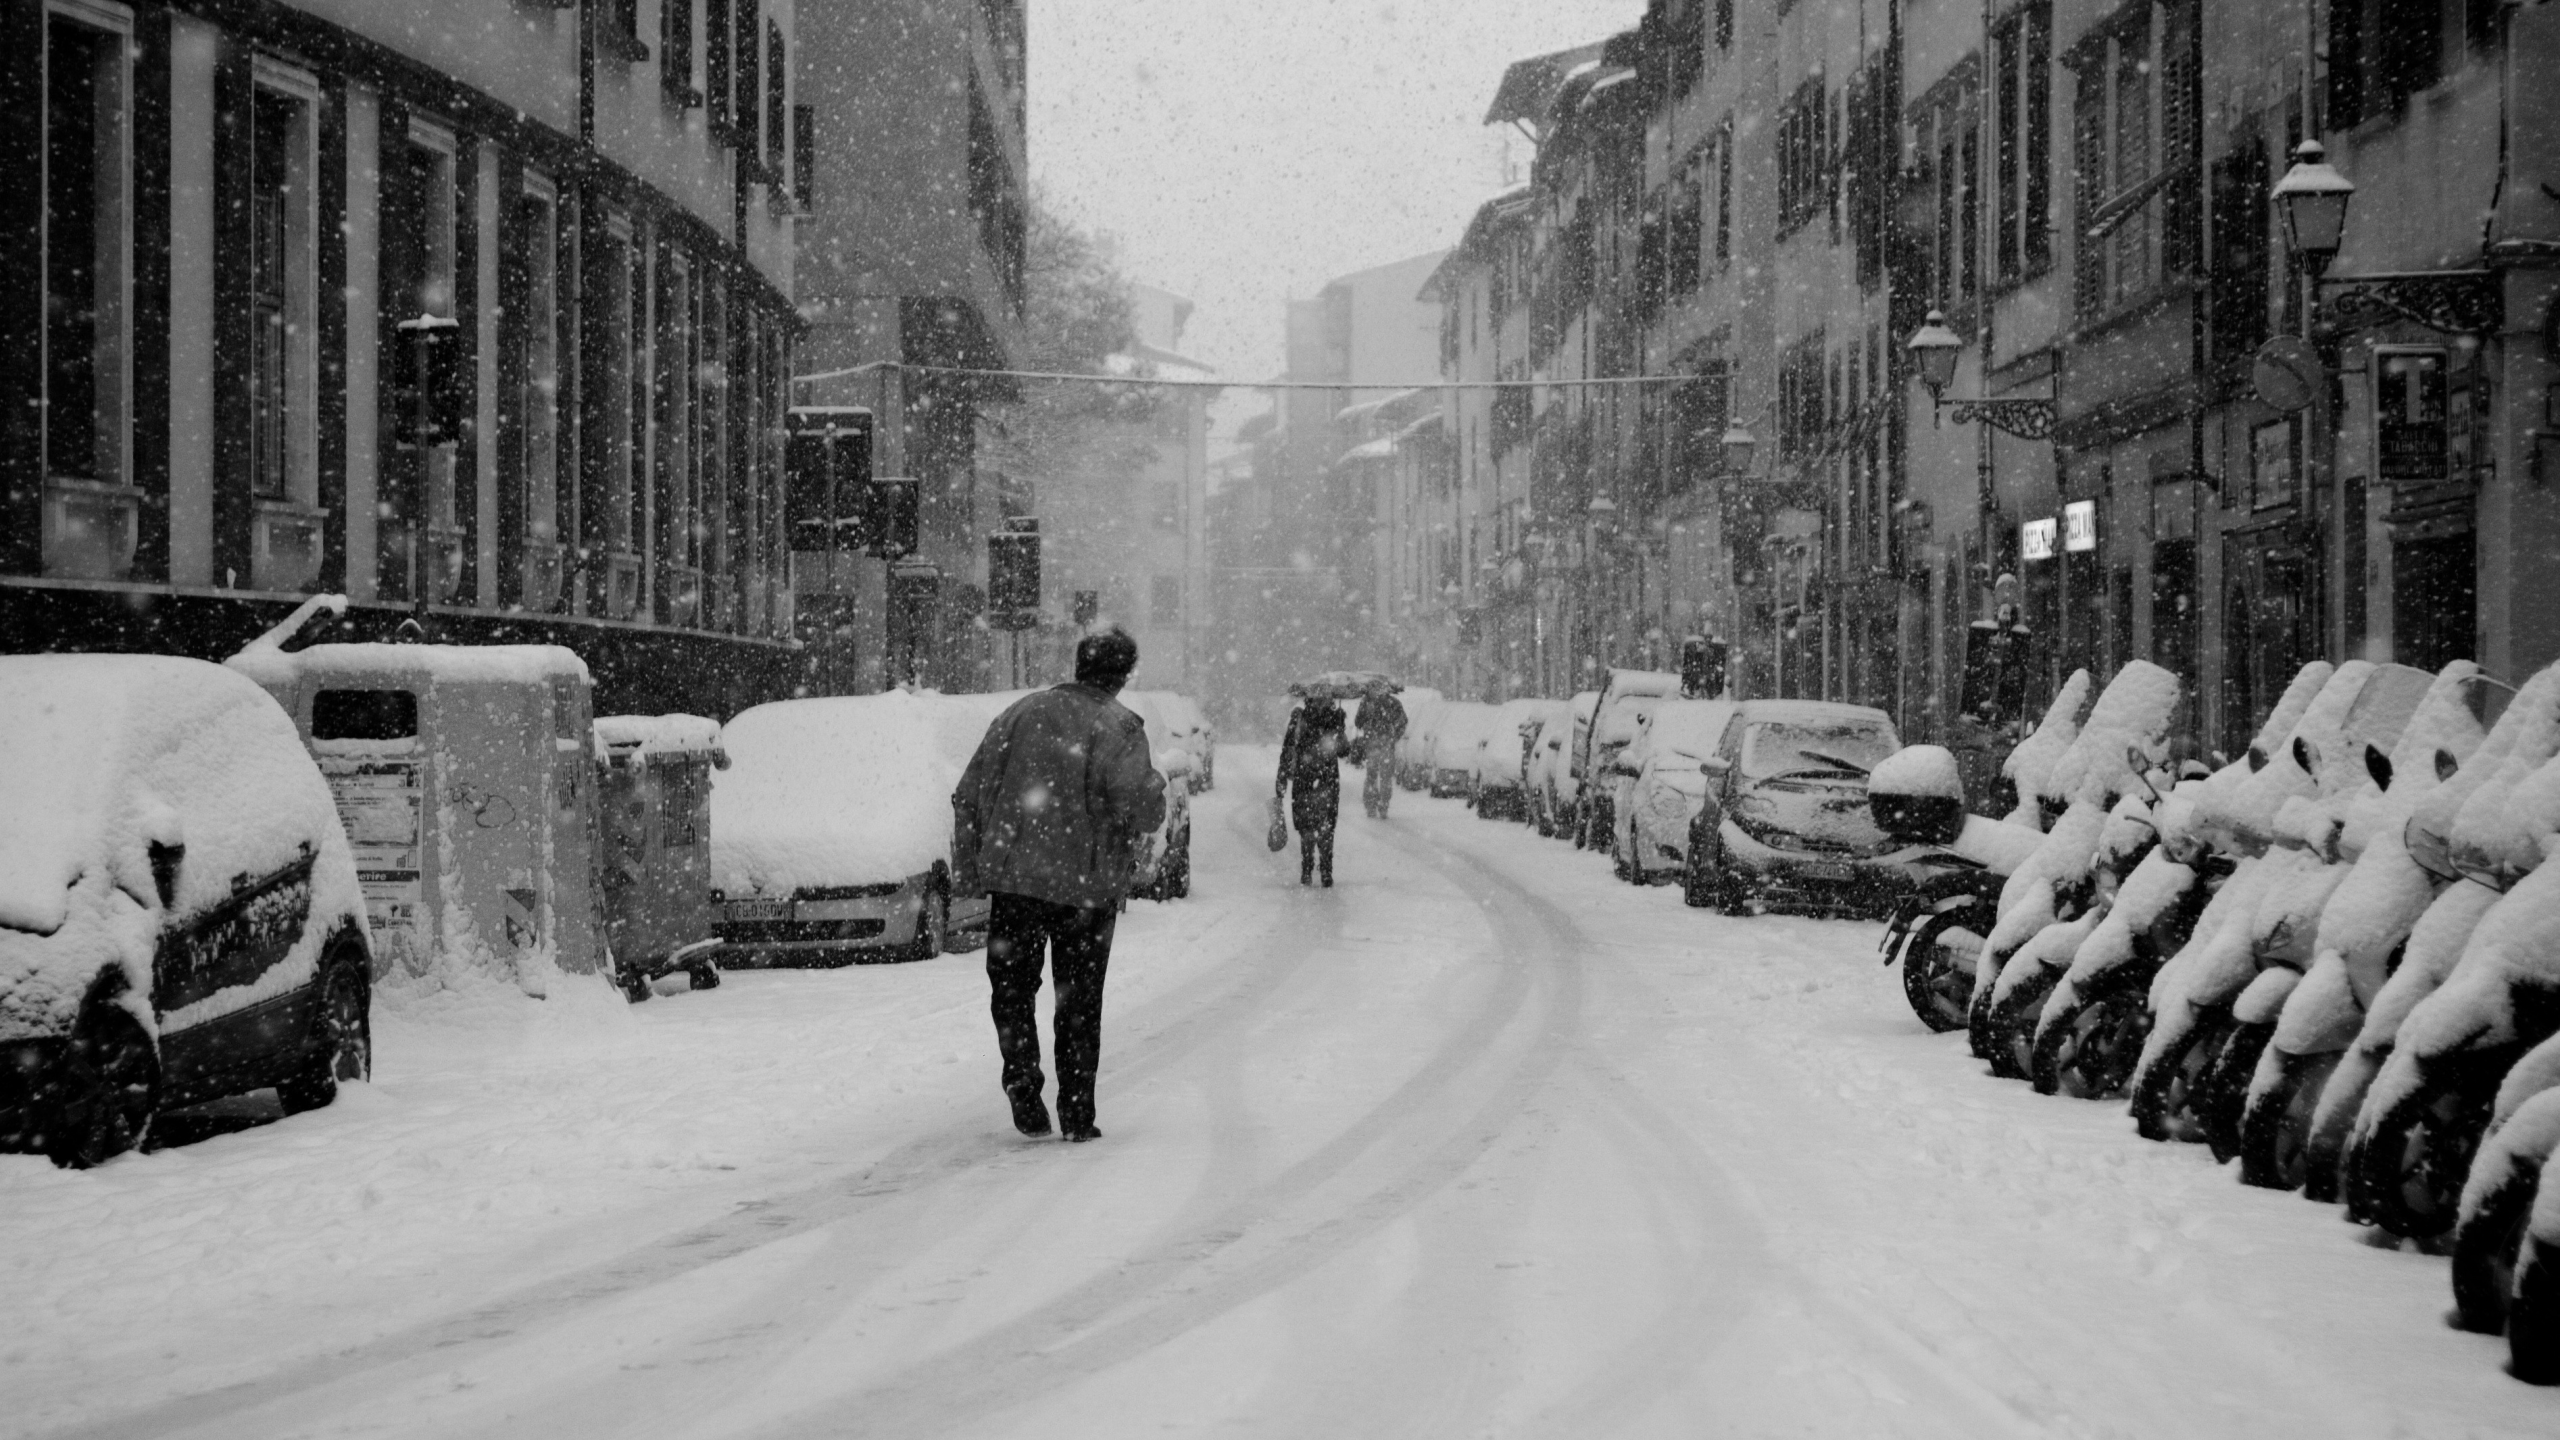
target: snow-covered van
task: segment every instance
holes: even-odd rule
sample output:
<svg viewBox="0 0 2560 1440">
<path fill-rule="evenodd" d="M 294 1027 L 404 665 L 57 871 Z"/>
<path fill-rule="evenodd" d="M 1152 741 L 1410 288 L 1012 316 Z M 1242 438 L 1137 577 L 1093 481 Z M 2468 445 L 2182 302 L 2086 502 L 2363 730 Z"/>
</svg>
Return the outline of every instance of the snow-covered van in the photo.
<svg viewBox="0 0 2560 1440">
<path fill-rule="evenodd" d="M 0 656 L 0 929 L 0 1148 L 45 1153 L 63 1165 L 90 1165 L 139 1144 L 158 1109 L 273 1086 L 289 1112 L 329 1104 L 340 1081 L 369 1076 L 371 947 L 355 865 L 330 792 L 289 718 L 254 682 L 215 664 L 167 656 Z"/>
</svg>

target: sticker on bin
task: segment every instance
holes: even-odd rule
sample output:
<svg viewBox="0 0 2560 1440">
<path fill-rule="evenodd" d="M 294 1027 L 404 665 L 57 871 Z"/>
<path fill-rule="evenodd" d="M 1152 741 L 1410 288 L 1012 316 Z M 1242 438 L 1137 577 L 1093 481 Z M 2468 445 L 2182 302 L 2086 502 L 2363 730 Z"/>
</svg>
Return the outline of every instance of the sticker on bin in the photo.
<svg viewBox="0 0 2560 1440">
<path fill-rule="evenodd" d="M 789 919 L 791 905 L 789 901 L 776 899 L 731 900 L 727 905 L 728 918 L 734 921 L 779 921 Z"/>
</svg>

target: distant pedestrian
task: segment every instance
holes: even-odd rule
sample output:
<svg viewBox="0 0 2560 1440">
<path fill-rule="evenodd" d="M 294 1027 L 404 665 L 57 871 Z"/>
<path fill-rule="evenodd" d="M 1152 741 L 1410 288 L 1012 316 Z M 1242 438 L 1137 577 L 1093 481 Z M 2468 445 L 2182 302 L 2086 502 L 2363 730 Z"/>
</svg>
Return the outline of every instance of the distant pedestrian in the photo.
<svg viewBox="0 0 2560 1440">
<path fill-rule="evenodd" d="M 1283 739 L 1274 793 L 1285 788 L 1290 796 L 1291 820 L 1301 842 L 1301 885 L 1312 884 L 1320 872 L 1322 886 L 1333 885 L 1333 849 L 1339 809 L 1340 761 L 1347 750 L 1346 718 L 1339 704 L 1330 698 L 1311 697 L 1292 716 Z"/>
<path fill-rule="evenodd" d="M 1408 718 L 1403 707 L 1391 692 L 1380 690 L 1363 697 L 1357 717 L 1360 728 L 1359 741 L 1365 771 L 1364 788 L 1364 809 L 1371 818 L 1387 818 L 1394 791 L 1394 777 L 1399 743 L 1407 728 Z"/>
<path fill-rule="evenodd" d="M 1164 781 L 1152 763 L 1141 719 L 1115 699 L 1137 662 L 1136 642 L 1116 628 L 1084 637 L 1076 647 L 1076 680 L 1018 700 L 992 723 L 954 791 L 953 886 L 958 893 L 991 896 L 988 954 L 992 1017 L 1002 1058 L 1002 1083 L 1017 1127 L 1025 1136 L 1049 1134 L 1035 1010 L 1045 948 L 1057 985 L 1054 1025 L 1058 1123 L 1068 1141 L 1095 1140 L 1095 1088 L 1104 982 L 1116 920 L 1135 869 L 1139 842 L 1164 821 Z"/>
</svg>

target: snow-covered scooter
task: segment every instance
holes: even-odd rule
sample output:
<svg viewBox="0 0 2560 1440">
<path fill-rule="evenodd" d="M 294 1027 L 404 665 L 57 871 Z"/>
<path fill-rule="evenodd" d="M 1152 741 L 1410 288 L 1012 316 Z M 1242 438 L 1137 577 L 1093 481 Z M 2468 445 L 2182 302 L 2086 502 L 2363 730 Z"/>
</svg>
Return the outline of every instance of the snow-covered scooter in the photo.
<svg viewBox="0 0 2560 1440">
<path fill-rule="evenodd" d="M 2181 682 L 2164 668 L 2139 660 L 2126 663 L 2098 698 L 2080 732 L 2054 767 L 2046 790 L 2068 801 L 2041 844 L 2004 885 L 1996 921 L 1982 948 L 1968 1020 L 1972 1049 L 2000 1077 L 2028 1079 L 2033 1024 L 2048 991 L 2070 962 L 2071 954 L 2101 919 L 2098 869 L 2101 844 L 2113 840 L 2129 867 L 2141 843 L 2120 826 L 2110 838 L 2109 820 L 2126 794 L 2149 794 L 2155 784 L 2150 774 L 2166 761 L 2169 725 L 2177 707 Z"/>
<path fill-rule="evenodd" d="M 2427 1238 L 2446 1232 L 2457 1219 L 2460 1186 L 2507 1072 L 2526 1051 L 2560 1029 L 2560 867 L 2540 863 L 2560 834 L 2560 691 L 2546 684 L 2548 670 L 2520 691 L 2499 729 L 2523 712 L 2493 770 L 2463 803 L 2450 831 L 2450 864 L 2457 873 L 2502 893 L 2482 913 L 2442 985 L 2413 1005 L 2358 1112 L 2345 1165 L 2351 1212 L 2403 1237 Z"/>
<path fill-rule="evenodd" d="M 2475 712 L 2484 677 L 2472 661 L 2454 661 L 2434 678 L 2396 740 L 2386 747 L 2368 738 L 2361 756 L 2370 782 L 2354 788 L 2330 812 L 2335 822 L 2312 829 L 2303 837 L 2310 847 L 2348 870 L 2320 913 L 2310 966 L 2285 1000 L 2251 1078 L 2240 1124 L 2241 1177 L 2246 1183 L 2277 1189 L 2309 1188 L 2316 1199 L 2335 1199 L 2335 1144 L 2315 1165 L 2314 1119 L 2324 1088 L 2351 1049 L 2369 1009 L 2443 882 L 2418 863 L 2404 842 L 2404 829 L 2420 800 L 2444 782 L 2477 750 L 2485 734 Z"/>
<path fill-rule="evenodd" d="M 2042 831 L 2013 820 L 1996 820 L 1968 812 L 1956 757 L 1943 746 L 1914 744 L 1890 756 L 1869 775 L 1869 810 L 1879 828 L 1902 844 L 1933 847 L 1912 859 L 1923 878 L 1897 903 L 1880 946 L 1887 964 L 1902 963 L 1905 995 L 1915 1014 L 1934 1031 L 1951 1031 L 1966 1024 L 1979 949 L 2005 881 L 2045 840 Z"/>
</svg>

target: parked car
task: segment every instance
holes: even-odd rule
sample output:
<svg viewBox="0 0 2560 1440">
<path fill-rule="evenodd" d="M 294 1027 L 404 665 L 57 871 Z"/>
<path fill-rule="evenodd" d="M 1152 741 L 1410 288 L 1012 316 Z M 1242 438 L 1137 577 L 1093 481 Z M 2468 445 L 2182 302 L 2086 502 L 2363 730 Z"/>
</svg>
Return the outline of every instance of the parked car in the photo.
<svg viewBox="0 0 2560 1440">
<path fill-rule="evenodd" d="M 1554 836 L 1568 831 L 1579 794 L 1583 739 L 1588 730 L 1598 698 L 1597 691 L 1583 691 L 1544 716 L 1530 746 L 1525 776 L 1530 821 L 1542 836 Z"/>
<path fill-rule="evenodd" d="M 1440 714 L 1434 732 L 1429 762 L 1428 793 L 1441 797 L 1462 797 L 1473 803 L 1477 757 L 1491 733 L 1494 720 L 1494 707 L 1479 701 L 1450 701 Z"/>
<path fill-rule="evenodd" d="M 1478 755 L 1474 786 L 1476 810 L 1481 818 L 1529 819 L 1525 778 L 1529 747 L 1550 712 L 1563 706 L 1563 702 L 1534 698 L 1508 700 L 1495 708 L 1487 737 Z"/>
<path fill-rule="evenodd" d="M 1593 720 L 1582 737 L 1574 831 L 1577 846 L 1592 849 L 1606 848 L 1614 828 L 1614 794 L 1608 782 L 1608 766 L 1636 736 L 1654 705 L 1662 698 L 1680 693 L 1679 676 L 1665 672 L 1611 669 L 1596 699 Z"/>
<path fill-rule="evenodd" d="M 988 901 L 950 893 L 951 791 L 992 718 L 1021 693 L 964 697 L 900 690 L 881 694 L 778 701 L 750 708 L 722 727 L 731 768 L 713 775 L 711 800 L 712 880 L 723 966 L 928 958 L 952 948 L 952 935 L 985 928 Z"/>
<path fill-rule="evenodd" d="M 1449 703 L 1439 691 L 1426 687 L 1408 687 L 1399 696 L 1407 715 L 1407 728 L 1397 747 L 1397 783 L 1407 790 L 1419 790 L 1428 786 L 1431 751 L 1439 720 Z"/>
<path fill-rule="evenodd" d="M 330 1104 L 341 1082 L 369 1078 L 372 954 L 363 892 L 331 793 L 289 716 L 251 679 L 215 664 L 167 656 L 48 655 L 0 657 L 0 1142 L 0 1148 L 44 1153 L 63 1166 L 88 1166 L 139 1145 L 160 1110 L 273 1086 L 288 1113 Z"/>
<path fill-rule="evenodd" d="M 1658 703 L 1639 738 L 1622 751 L 1615 767 L 1622 781 L 1623 803 L 1616 807 L 1613 855 L 1619 877 L 1640 884 L 1672 883 L 1682 876 L 1688 848 L 1690 823 L 1704 805 L 1709 788 L 1704 763 L 1715 757 L 1736 708 L 1732 701 L 1667 698 Z"/>
<path fill-rule="evenodd" d="M 1150 742 L 1158 746 L 1168 744 L 1181 749 L 1191 758 L 1185 786 L 1186 793 L 1198 793 L 1214 787 L 1214 733 L 1199 706 L 1189 697 L 1173 691 L 1122 691 L 1120 698 L 1124 704 L 1136 710 L 1142 698 L 1162 725 L 1161 737 Z M 1151 736 L 1158 735 L 1151 720 Z"/>
<path fill-rule="evenodd" d="M 1189 703 L 1166 692 L 1123 692 L 1120 698 L 1145 723 L 1149 753 L 1166 782 L 1166 817 L 1142 844 L 1130 894 L 1161 902 L 1190 894 L 1191 822 L 1190 797 L 1195 769 L 1194 752 L 1184 744 L 1184 708 Z"/>
<path fill-rule="evenodd" d="M 1922 848 L 1894 840 L 1875 825 L 1865 785 L 1871 768 L 1902 747 L 1888 716 L 1870 707 L 1802 700 L 1758 700 L 1735 705 L 1714 756 L 1702 762 L 1709 783 L 1704 804 L 1691 822 L 1683 877 L 1693 895 L 1730 914 L 1755 905 L 1882 917 L 1916 878 L 1910 864 Z"/>
</svg>

